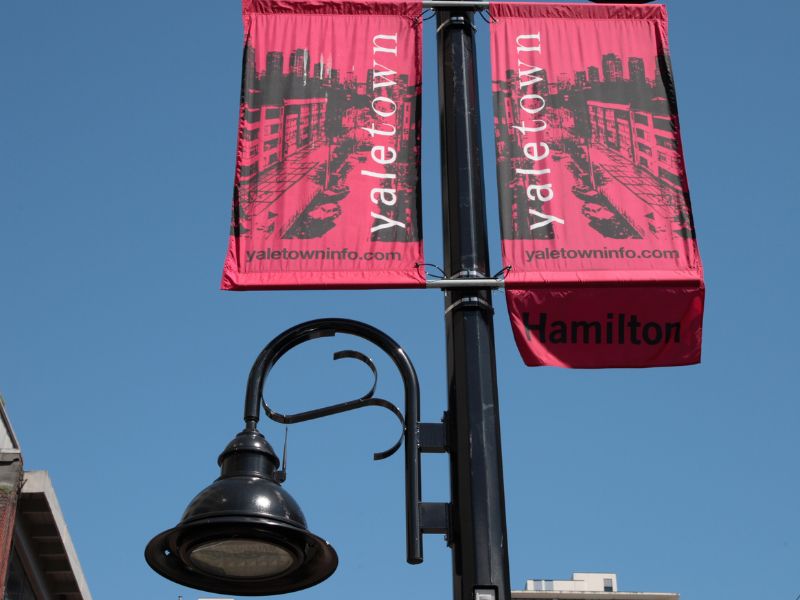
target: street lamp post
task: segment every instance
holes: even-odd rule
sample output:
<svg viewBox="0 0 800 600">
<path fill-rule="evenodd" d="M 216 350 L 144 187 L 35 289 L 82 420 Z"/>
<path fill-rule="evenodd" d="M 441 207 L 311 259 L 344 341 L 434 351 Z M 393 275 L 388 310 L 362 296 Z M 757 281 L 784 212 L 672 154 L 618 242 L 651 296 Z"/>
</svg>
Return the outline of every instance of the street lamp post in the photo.
<svg viewBox="0 0 800 600">
<path fill-rule="evenodd" d="M 444 258 L 446 279 L 459 285 L 445 286 L 445 317 L 447 348 L 448 408 L 445 421 L 450 459 L 451 498 L 448 542 L 452 549 L 454 600 L 511 600 L 498 402 L 491 290 L 485 283 L 490 274 L 477 83 L 473 15 L 476 5 L 466 0 L 460 4 L 446 2 L 437 12 L 437 30 Z M 642 4 L 652 0 L 591 0 L 600 3 L 615 2 Z"/>
<path fill-rule="evenodd" d="M 267 595 L 300 590 L 320 582 L 332 574 L 339 561 L 331 545 L 307 530 L 304 515 L 295 501 L 281 486 L 285 475 L 271 446 L 257 430 L 264 381 L 271 368 L 288 350 L 310 339 L 344 333 L 370 340 L 389 355 L 402 374 L 405 396 L 405 416 L 389 403 L 373 396 L 375 388 L 358 400 L 293 415 L 280 415 L 264 403 L 265 414 L 280 423 L 294 423 L 371 405 L 387 407 L 403 421 L 404 435 L 391 449 L 374 455 L 376 459 L 387 458 L 405 441 L 407 562 L 422 563 L 422 534 L 443 532 L 452 550 L 454 600 L 511 600 L 491 294 L 498 283 L 490 277 L 476 71 L 473 11 L 488 5 L 485 1 L 423 0 L 423 6 L 437 7 L 437 35 L 440 114 L 444 263 L 445 279 L 429 286 L 445 290 L 448 408 L 442 423 L 419 423 L 419 386 L 413 366 L 401 347 L 381 331 L 360 322 L 343 319 L 319 319 L 286 330 L 265 347 L 251 369 L 245 401 L 245 427 L 220 455 L 221 476 L 191 501 L 178 526 L 156 536 L 146 547 L 146 560 L 155 571 L 179 583 L 212 592 L 246 595 Z M 447 451 L 450 455 L 451 502 L 426 504 L 420 498 L 420 453 Z M 376 373 L 373 363 L 359 352 L 345 351 L 334 356 L 361 359 Z M 641 5 L 652 0 L 590 0 L 597 3 L 618 2 Z"/>
<path fill-rule="evenodd" d="M 314 320 L 292 327 L 275 338 L 261 352 L 251 368 L 246 391 L 244 415 L 245 427 L 227 446 L 218 459 L 221 476 L 202 491 L 189 503 L 178 525 L 154 537 L 145 549 L 146 562 L 158 573 L 180 584 L 216 593 L 247 595 L 268 595 L 297 591 L 321 582 L 333 573 L 338 563 L 336 552 L 327 542 L 308 531 L 304 515 L 298 504 L 280 484 L 286 479 L 274 450 L 257 428 L 262 404 L 267 416 L 277 422 L 288 424 L 311 420 L 368 406 L 379 406 L 391 410 L 400 420 L 404 433 L 390 449 L 374 454 L 376 461 L 389 457 L 405 442 L 407 541 L 407 561 L 413 564 L 423 562 L 422 533 L 445 533 L 448 529 L 446 505 L 421 502 L 420 453 L 444 451 L 444 432 L 441 424 L 419 422 L 419 385 L 415 369 L 405 352 L 392 338 L 375 328 L 357 321 L 331 318 Z M 316 338 L 332 336 L 340 332 L 368 340 L 388 354 L 400 372 L 404 388 L 404 414 L 389 402 L 374 396 L 378 373 L 371 359 L 353 350 L 337 352 L 333 358 L 356 358 L 369 366 L 375 379 L 372 388 L 359 399 L 287 416 L 273 411 L 262 398 L 266 377 L 278 360 L 294 347 Z"/>
<path fill-rule="evenodd" d="M 510 586 L 496 373 L 491 290 L 484 287 L 460 287 L 445 289 L 445 317 L 447 348 L 448 401 L 446 422 L 450 456 L 451 501 L 450 508 L 452 526 L 448 542 L 452 549 L 454 600 L 510 600 Z M 480 120 L 472 11 L 464 10 L 437 11 L 443 225 L 443 237 L 446 278 L 459 280 L 484 279 L 489 276 L 489 260 L 482 166 Z"/>
</svg>

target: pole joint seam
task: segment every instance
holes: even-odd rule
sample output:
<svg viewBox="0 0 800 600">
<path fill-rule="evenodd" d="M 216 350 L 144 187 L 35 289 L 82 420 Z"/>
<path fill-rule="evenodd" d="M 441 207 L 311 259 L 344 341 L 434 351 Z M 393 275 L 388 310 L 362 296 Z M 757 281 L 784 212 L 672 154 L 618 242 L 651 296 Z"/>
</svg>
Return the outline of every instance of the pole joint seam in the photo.
<svg viewBox="0 0 800 600">
<path fill-rule="evenodd" d="M 446 315 L 451 311 L 458 307 L 467 308 L 477 308 L 487 310 L 490 314 L 494 315 L 494 310 L 491 304 L 482 298 L 475 296 L 471 296 L 462 298 L 461 298 L 448 306 L 445 310 L 444 314 Z"/>
<path fill-rule="evenodd" d="M 453 15 L 446 20 L 441 23 L 437 28 L 436 33 L 440 33 L 445 27 L 450 26 L 456 26 L 463 27 L 468 25 L 472 28 L 473 32 L 477 32 L 477 28 L 473 24 L 469 22 L 465 16 L 461 15 Z"/>
</svg>

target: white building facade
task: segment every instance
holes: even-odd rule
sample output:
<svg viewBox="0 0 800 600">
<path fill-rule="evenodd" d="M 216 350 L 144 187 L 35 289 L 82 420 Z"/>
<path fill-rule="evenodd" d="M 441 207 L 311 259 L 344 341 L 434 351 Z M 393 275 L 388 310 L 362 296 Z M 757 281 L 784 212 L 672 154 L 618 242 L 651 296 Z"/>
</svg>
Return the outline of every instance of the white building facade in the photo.
<svg viewBox="0 0 800 600">
<path fill-rule="evenodd" d="M 570 580 L 538 579 L 527 579 L 524 590 L 512 591 L 512 599 L 517 600 L 537 599 L 548 600 L 679 600 L 679 593 L 627 592 L 618 590 L 617 575 L 613 573 L 596 573 L 574 572 Z"/>
<path fill-rule="evenodd" d="M 69 533 L 51 481 L 46 471 L 28 471 L 23 468 L 22 453 L 0 396 L 0 597 L 4 600 L 93 600 Z"/>
</svg>

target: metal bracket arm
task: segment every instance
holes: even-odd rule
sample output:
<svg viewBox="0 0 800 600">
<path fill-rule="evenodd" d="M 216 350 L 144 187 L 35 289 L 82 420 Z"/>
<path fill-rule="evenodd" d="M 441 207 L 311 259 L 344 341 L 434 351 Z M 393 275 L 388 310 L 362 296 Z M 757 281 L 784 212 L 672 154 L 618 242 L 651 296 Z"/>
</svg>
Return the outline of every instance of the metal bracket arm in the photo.
<svg viewBox="0 0 800 600">
<path fill-rule="evenodd" d="M 429 453 L 443 453 L 447 452 L 446 428 L 443 423 L 417 423 L 418 437 L 418 447 L 420 452 Z"/>
<path fill-rule="evenodd" d="M 255 430 L 258 421 L 265 379 L 276 362 L 289 350 L 306 341 L 322 337 L 329 337 L 341 333 L 363 338 L 379 347 L 390 357 L 400 372 L 403 381 L 405 405 L 405 425 L 404 430 L 407 562 L 418 565 L 423 560 L 422 537 L 419 505 L 421 501 L 421 466 L 418 428 L 420 409 L 418 377 L 412 363 L 403 349 L 390 337 L 378 329 L 358 321 L 336 318 L 325 318 L 306 322 L 290 328 L 278 336 L 263 349 L 252 366 L 245 396 L 244 418 L 247 430 Z M 285 419 L 294 420 L 316 418 L 319 412 L 311 411 L 312 415 L 280 415 Z M 341 409 L 365 405 L 364 398 L 352 404 L 332 409 L 337 412 Z M 352 353 L 346 352 L 346 356 L 353 357 Z"/>
<path fill-rule="evenodd" d="M 420 520 L 420 527 L 423 533 L 433 533 L 449 535 L 449 503 L 435 503 L 423 502 L 419 504 Z"/>
</svg>

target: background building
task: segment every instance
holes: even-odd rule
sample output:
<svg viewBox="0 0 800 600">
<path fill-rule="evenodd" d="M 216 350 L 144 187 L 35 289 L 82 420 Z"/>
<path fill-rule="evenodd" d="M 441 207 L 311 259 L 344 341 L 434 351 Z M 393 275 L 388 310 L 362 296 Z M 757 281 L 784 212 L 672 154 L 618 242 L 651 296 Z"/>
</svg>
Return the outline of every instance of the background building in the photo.
<svg viewBox="0 0 800 600">
<path fill-rule="evenodd" d="M 587 573 L 577 572 L 572 574 L 571 580 L 534 579 L 526 580 L 525 590 L 517 591 L 512 591 L 512 598 L 517 600 L 534 599 L 559 600 L 679 600 L 679 593 L 623 592 L 619 591 L 617 585 L 617 576 L 613 573 Z"/>
<path fill-rule="evenodd" d="M 0 396 L 0 599 L 9 600 L 91 600 L 91 596 L 51 482 L 46 471 L 24 471 L 19 444 L 6 414 L 3 401 Z"/>
</svg>

